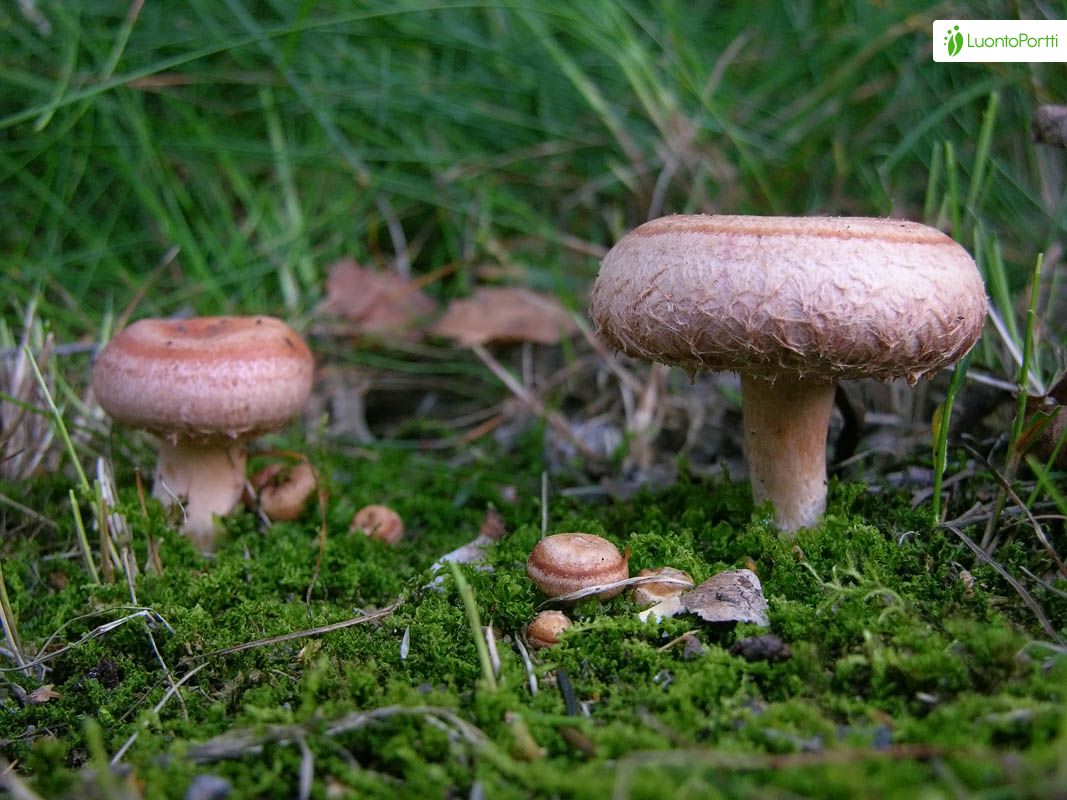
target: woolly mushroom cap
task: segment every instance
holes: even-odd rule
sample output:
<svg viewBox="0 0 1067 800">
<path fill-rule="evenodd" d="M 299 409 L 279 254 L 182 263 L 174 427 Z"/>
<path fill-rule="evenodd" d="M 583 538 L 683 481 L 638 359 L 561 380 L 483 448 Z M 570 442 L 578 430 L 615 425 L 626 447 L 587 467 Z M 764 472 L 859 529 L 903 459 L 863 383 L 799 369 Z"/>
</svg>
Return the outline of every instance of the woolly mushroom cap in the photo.
<svg viewBox="0 0 1067 800">
<path fill-rule="evenodd" d="M 93 388 L 99 404 L 117 421 L 147 430 L 168 441 L 191 440 L 206 443 L 248 439 L 279 428 L 302 409 L 310 393 L 314 359 L 300 336 L 284 322 L 269 316 L 246 317 L 208 317 L 183 320 L 147 319 L 134 323 L 113 338 L 98 357 L 93 368 Z"/>
<path fill-rule="evenodd" d="M 782 374 L 831 380 L 865 377 L 886 379 L 902 377 L 913 383 L 960 358 L 980 336 L 987 309 L 985 290 L 975 264 L 965 250 L 942 232 L 917 223 L 895 219 L 681 215 L 661 218 L 638 227 L 617 243 L 604 259 L 592 295 L 591 314 L 606 342 L 629 355 L 681 367 L 689 372 L 727 370 L 769 379 Z"/>
</svg>

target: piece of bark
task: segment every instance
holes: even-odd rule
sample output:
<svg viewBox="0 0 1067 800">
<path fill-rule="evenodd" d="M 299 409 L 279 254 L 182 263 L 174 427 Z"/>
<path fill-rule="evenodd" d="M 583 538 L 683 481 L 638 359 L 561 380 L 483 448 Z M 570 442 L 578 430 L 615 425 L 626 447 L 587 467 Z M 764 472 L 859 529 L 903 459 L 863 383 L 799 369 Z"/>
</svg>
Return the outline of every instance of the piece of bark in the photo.
<svg viewBox="0 0 1067 800">
<path fill-rule="evenodd" d="M 680 598 L 685 610 L 696 615 L 709 622 L 724 623 L 748 622 L 769 628 L 768 607 L 758 576 L 749 569 L 738 569 L 720 573 L 710 578 Z"/>
</svg>

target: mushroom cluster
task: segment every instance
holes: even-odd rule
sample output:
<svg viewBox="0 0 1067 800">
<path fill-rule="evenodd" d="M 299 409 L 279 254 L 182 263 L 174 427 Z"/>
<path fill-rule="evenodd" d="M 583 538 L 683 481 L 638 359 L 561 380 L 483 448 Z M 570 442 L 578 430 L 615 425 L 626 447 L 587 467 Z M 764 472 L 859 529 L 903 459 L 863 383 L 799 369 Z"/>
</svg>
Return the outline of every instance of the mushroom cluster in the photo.
<svg viewBox="0 0 1067 800">
<path fill-rule="evenodd" d="M 218 532 L 215 517 L 229 514 L 240 500 L 245 485 L 246 441 L 281 427 L 303 409 L 312 388 L 313 358 L 301 337 L 284 322 L 267 316 L 249 317 L 209 317 L 180 320 L 144 319 L 129 326 L 111 340 L 94 363 L 92 384 L 98 403 L 115 421 L 152 432 L 160 441 L 153 494 L 166 505 L 181 504 L 185 512 L 182 530 L 201 550 L 211 550 Z"/>
<path fill-rule="evenodd" d="M 771 501 L 779 529 L 789 532 L 814 524 L 826 508 L 826 439 L 837 380 L 855 378 L 904 379 L 913 384 L 961 358 L 979 339 L 988 307 L 984 285 L 971 256 L 948 236 L 925 225 L 895 219 L 681 215 L 652 220 L 629 233 L 604 257 L 592 294 L 591 313 L 601 337 L 611 346 L 631 356 L 681 367 L 691 375 L 699 371 L 737 371 L 741 377 L 745 451 L 755 502 Z"/>
</svg>

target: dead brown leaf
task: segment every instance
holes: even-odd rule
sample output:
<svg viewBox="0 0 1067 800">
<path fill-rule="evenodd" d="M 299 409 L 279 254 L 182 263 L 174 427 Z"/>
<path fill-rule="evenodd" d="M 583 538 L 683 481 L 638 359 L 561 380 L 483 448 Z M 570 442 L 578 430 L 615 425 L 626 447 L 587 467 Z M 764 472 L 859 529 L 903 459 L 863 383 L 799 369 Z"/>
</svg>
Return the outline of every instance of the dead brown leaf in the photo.
<svg viewBox="0 0 1067 800">
<path fill-rule="evenodd" d="M 511 287 L 480 287 L 470 298 L 453 301 L 442 318 L 431 329 L 432 333 L 455 340 L 460 345 L 466 347 L 491 343 L 510 343 L 529 342 L 541 344 L 556 344 L 564 337 L 574 333 L 577 327 L 568 312 L 554 299 L 527 289 Z"/>
<path fill-rule="evenodd" d="M 54 690 L 54 684 L 43 684 L 26 695 L 26 702 L 33 705 L 43 704 L 55 699 L 59 699 L 63 696 Z"/>
<path fill-rule="evenodd" d="M 1027 397 L 1027 412 L 1029 416 L 1026 428 L 1018 443 L 1019 449 L 1023 451 L 1030 450 L 1040 461 L 1046 461 L 1056 454 L 1056 458 L 1053 466 L 1060 469 L 1067 468 L 1067 448 L 1060 444 L 1067 434 L 1067 376 L 1064 376 L 1043 395 Z"/>
<path fill-rule="evenodd" d="M 321 309 L 327 315 L 343 318 L 354 324 L 357 333 L 388 337 L 421 338 L 420 320 L 432 314 L 437 309 L 434 301 L 420 290 L 415 282 L 394 273 L 371 270 L 360 266 L 353 259 L 343 259 L 330 266 L 326 284 L 326 296 Z"/>
</svg>

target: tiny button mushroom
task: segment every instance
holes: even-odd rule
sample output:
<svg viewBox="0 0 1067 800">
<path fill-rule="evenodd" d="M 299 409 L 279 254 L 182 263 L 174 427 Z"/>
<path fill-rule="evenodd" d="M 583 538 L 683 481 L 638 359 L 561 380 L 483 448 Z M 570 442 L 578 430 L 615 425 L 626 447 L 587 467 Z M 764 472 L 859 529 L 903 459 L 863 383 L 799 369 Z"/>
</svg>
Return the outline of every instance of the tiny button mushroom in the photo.
<svg viewBox="0 0 1067 800">
<path fill-rule="evenodd" d="M 249 480 L 255 491 L 259 506 L 271 521 L 289 521 L 297 519 L 303 511 L 309 498 L 314 491 L 317 483 L 314 469 L 306 462 L 300 462 L 290 467 L 277 463 L 270 464 L 257 471 Z"/>
<path fill-rule="evenodd" d="M 604 342 L 628 355 L 680 367 L 688 372 L 727 370 L 741 373 L 744 446 L 755 502 L 771 501 L 778 529 L 788 532 L 813 525 L 824 511 L 826 499 L 826 439 L 837 380 L 868 377 L 879 379 L 905 378 L 912 384 L 961 358 L 980 337 L 987 311 L 985 288 L 973 260 L 962 247 L 937 229 L 900 219 L 679 215 L 646 222 L 622 238 L 604 258 L 592 292 L 590 313 Z"/>
<path fill-rule="evenodd" d="M 632 594 L 634 603 L 641 607 L 651 606 L 672 598 L 678 597 L 694 585 L 692 578 L 687 572 L 671 567 L 661 567 L 656 569 L 643 569 L 639 572 L 637 577 L 651 577 L 655 576 L 663 580 L 651 581 L 634 585 Z"/>
<path fill-rule="evenodd" d="M 353 516 L 350 527 L 350 532 L 361 532 L 369 537 L 391 545 L 399 541 L 404 534 L 404 524 L 402 519 L 396 511 L 384 505 L 372 504 L 362 508 Z"/>
<path fill-rule="evenodd" d="M 280 319 L 261 317 L 207 317 L 182 320 L 146 319 L 133 323 L 113 338 L 95 360 L 92 383 L 97 402 L 117 422 L 148 430 L 160 440 L 153 494 L 166 505 L 181 504 L 185 512 L 182 530 L 201 550 L 210 551 L 220 530 L 215 518 L 229 514 L 240 500 L 245 484 L 246 441 L 279 428 L 302 410 L 310 394 L 314 367 L 312 356 L 302 338 Z"/>
<path fill-rule="evenodd" d="M 535 649 L 542 649 L 558 644 L 560 635 L 572 625 L 571 621 L 563 612 L 556 610 L 548 610 L 540 613 L 529 623 L 526 633 L 529 642 Z"/>
<path fill-rule="evenodd" d="M 601 537 L 591 534 L 570 532 L 551 535 L 539 541 L 530 554 L 527 563 L 527 574 L 545 595 L 555 598 L 599 586 L 626 580 L 629 576 L 628 559 L 612 543 Z M 594 595 L 603 600 L 616 596 L 623 590 L 621 585 L 598 592 Z"/>
</svg>

